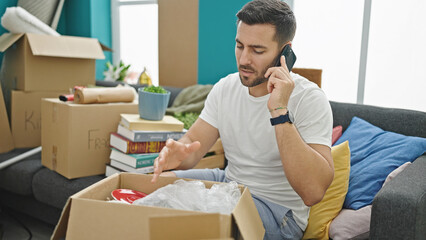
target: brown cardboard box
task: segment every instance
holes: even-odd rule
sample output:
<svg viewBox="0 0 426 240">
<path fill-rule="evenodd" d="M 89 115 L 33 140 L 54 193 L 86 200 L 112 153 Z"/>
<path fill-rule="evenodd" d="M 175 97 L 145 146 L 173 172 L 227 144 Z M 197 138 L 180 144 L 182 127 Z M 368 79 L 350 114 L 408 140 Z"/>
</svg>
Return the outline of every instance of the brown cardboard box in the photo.
<svg viewBox="0 0 426 240">
<path fill-rule="evenodd" d="M 106 200 L 111 198 L 111 192 L 116 189 L 123 188 L 136 190 L 150 194 L 157 189 L 172 183 L 179 178 L 161 177 L 155 184 L 151 183 L 152 175 L 125 173 L 113 175 L 94 184 L 70 197 L 67 202 L 51 239 L 60 239 L 66 237 L 66 239 L 195 239 L 222 239 L 237 238 L 236 233 L 240 232 L 242 239 L 263 239 L 264 231 L 263 225 L 249 191 L 246 187 L 240 186 L 242 195 L 231 215 L 172 209 L 157 207 L 131 205 L 107 202 Z M 216 182 L 203 181 L 208 189 Z"/>
<path fill-rule="evenodd" d="M 159 81 L 160 85 L 179 87 L 185 87 L 197 84 L 198 80 L 198 52 L 199 4 L 199 0 L 158 0 L 159 46 Z"/>
<path fill-rule="evenodd" d="M 0 153 L 8 152 L 14 148 L 13 138 L 11 132 L 9 122 L 9 120 L 5 105 L 1 86 L 0 89 Z"/>
<path fill-rule="evenodd" d="M 48 91 L 67 90 L 76 85 L 82 85 L 95 84 L 95 59 L 105 59 L 100 43 L 96 39 L 66 36 L 54 36 L 34 34 L 15 34 L 5 33 L 0 38 L 0 52 L 5 52 L 5 56 L 6 66 L 4 76 L 8 86 L 16 86 L 16 89 L 26 91 Z"/>
<path fill-rule="evenodd" d="M 109 162 L 110 149 L 109 144 L 110 133 L 116 131 L 118 125 L 120 121 L 120 113 L 138 113 L 138 102 L 129 103 L 83 104 L 75 104 L 71 102 L 62 102 L 57 99 L 43 99 L 41 104 L 42 120 L 42 164 L 50 169 L 54 170 L 69 179 L 100 174 L 105 174 L 105 164 Z"/>
<path fill-rule="evenodd" d="M 59 95 L 66 93 L 65 91 L 53 92 L 34 92 L 12 91 L 11 102 L 11 128 L 14 141 L 16 148 L 36 147 L 41 145 L 41 98 L 58 98 Z"/>
</svg>

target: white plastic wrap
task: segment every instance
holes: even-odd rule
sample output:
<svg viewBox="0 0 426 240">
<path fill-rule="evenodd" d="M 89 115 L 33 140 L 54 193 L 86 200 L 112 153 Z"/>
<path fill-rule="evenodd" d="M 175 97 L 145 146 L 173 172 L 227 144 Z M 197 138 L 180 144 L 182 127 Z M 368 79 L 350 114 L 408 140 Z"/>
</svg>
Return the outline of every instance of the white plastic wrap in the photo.
<svg viewBox="0 0 426 240">
<path fill-rule="evenodd" d="M 163 207 L 186 210 L 207 212 L 212 213 L 230 214 L 241 196 L 240 191 L 236 182 L 225 183 L 219 184 L 215 184 L 209 189 L 206 188 L 203 182 L 199 181 L 187 181 L 180 179 L 174 183 L 158 189 L 144 198 L 142 198 L 137 200 L 132 204 L 141 205 Z"/>
<path fill-rule="evenodd" d="M 54 30 L 52 28 L 24 9 L 20 7 L 8 7 L 1 19 L 1 23 L 4 28 L 8 30 L 12 33 L 31 33 L 51 35 L 56 36 L 60 36 L 60 34 Z"/>
</svg>

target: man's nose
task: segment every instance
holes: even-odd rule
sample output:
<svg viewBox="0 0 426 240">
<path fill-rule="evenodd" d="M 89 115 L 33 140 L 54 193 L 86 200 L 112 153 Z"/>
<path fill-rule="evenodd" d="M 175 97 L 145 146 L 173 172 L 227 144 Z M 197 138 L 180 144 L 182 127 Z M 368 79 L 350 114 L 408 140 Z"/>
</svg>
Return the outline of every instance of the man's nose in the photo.
<svg viewBox="0 0 426 240">
<path fill-rule="evenodd" d="M 241 65 L 250 65 L 251 63 L 251 55 L 248 50 L 249 49 L 244 49 L 241 53 L 239 61 L 240 66 Z"/>
</svg>

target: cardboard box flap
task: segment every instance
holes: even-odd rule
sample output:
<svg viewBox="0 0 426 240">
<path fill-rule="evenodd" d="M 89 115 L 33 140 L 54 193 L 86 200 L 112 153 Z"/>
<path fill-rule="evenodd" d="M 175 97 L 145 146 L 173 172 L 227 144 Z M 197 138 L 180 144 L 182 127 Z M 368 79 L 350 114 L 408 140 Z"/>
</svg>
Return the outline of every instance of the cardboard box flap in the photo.
<svg viewBox="0 0 426 240">
<path fill-rule="evenodd" d="M 106 200 L 109 196 L 111 199 L 111 191 L 108 189 L 115 189 L 122 188 L 121 185 L 121 178 L 119 174 L 115 174 L 107 178 L 105 178 L 91 185 L 91 186 L 80 191 L 71 196 L 71 198 L 82 198 L 89 199 Z"/>
<path fill-rule="evenodd" d="M 4 52 L 5 51 L 13 44 L 17 41 L 24 35 L 23 33 L 19 34 L 4 33 L 4 34 L 0 36 L 0 52 Z"/>
<path fill-rule="evenodd" d="M 9 120 L 3 96 L 1 84 L 0 86 L 0 137 L 0 153 L 2 153 L 10 151 L 10 150 L 14 149 L 14 145 L 13 138 L 10 128 Z"/>
<path fill-rule="evenodd" d="M 59 220 L 57 224 L 51 237 L 52 240 L 63 239 L 65 238 L 67 229 L 69 216 L 71 205 L 71 198 L 68 198 L 68 199 L 64 207 Z"/>
<path fill-rule="evenodd" d="M 33 54 L 37 56 L 63 57 L 68 58 L 98 59 L 105 59 L 101 46 L 97 39 L 87 38 L 68 36 L 59 36 L 61 37 L 47 35 L 33 34 L 27 34 L 28 41 Z"/>
<path fill-rule="evenodd" d="M 248 240 L 252 239 L 254 240 L 259 239 L 263 239 L 265 231 L 263 224 L 248 188 L 246 188 L 242 194 L 241 198 L 234 210 L 233 215 L 239 230 L 244 240 Z"/>
<path fill-rule="evenodd" d="M 103 51 L 107 51 L 112 52 L 113 50 L 104 44 L 100 42 L 99 42 Z"/>
<path fill-rule="evenodd" d="M 224 215 L 216 214 L 202 214 L 198 215 L 181 215 L 167 216 L 151 217 L 149 220 L 149 231 L 151 240 L 174 239 L 178 240 L 181 239 L 189 240 L 196 239 L 217 239 L 228 236 L 230 233 L 230 217 L 227 222 L 223 216 Z M 166 225 L 167 227 L 167 231 L 163 230 Z"/>
<path fill-rule="evenodd" d="M 68 226 L 66 230 L 66 239 L 136 239 L 148 239 L 146 235 L 149 231 L 149 218 L 160 216 L 183 215 L 197 215 L 197 213 L 182 210 L 154 207 L 147 207 L 102 201 L 89 199 L 77 198 L 72 197 L 72 206 L 69 213 Z"/>
</svg>

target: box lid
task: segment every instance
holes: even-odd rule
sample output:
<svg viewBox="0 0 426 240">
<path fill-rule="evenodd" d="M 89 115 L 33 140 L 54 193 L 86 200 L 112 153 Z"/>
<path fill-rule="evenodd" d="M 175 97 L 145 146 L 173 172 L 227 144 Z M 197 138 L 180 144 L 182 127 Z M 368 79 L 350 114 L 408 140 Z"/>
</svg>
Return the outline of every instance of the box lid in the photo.
<svg viewBox="0 0 426 240">
<path fill-rule="evenodd" d="M 38 56 L 62 57 L 69 58 L 98 59 L 105 59 L 101 45 L 97 39 L 69 36 L 56 36 L 36 34 L 27 33 L 25 34 L 16 34 L 4 33 L 0 38 L 0 51 L 4 52 L 6 50 L 14 43 L 20 39 L 24 35 L 26 35 L 33 55 Z"/>
<path fill-rule="evenodd" d="M 102 49 L 97 39 L 87 38 L 68 36 L 55 36 L 35 34 L 27 34 L 28 39 L 33 55 L 40 56 L 62 57 L 71 58 L 99 59 L 105 59 Z"/>
<path fill-rule="evenodd" d="M 246 240 L 251 239 L 255 240 L 256 239 L 263 239 L 265 231 L 263 224 L 253 200 L 248 188 L 246 187 L 243 192 L 240 200 L 237 205 L 234 209 L 232 213 L 235 219 L 236 224 L 238 227 L 242 236 Z"/>
<path fill-rule="evenodd" d="M 5 33 L 0 36 L 0 52 L 4 52 L 5 51 L 13 44 L 17 41 L 24 35 L 23 33 L 19 34 L 18 34 Z"/>
</svg>

